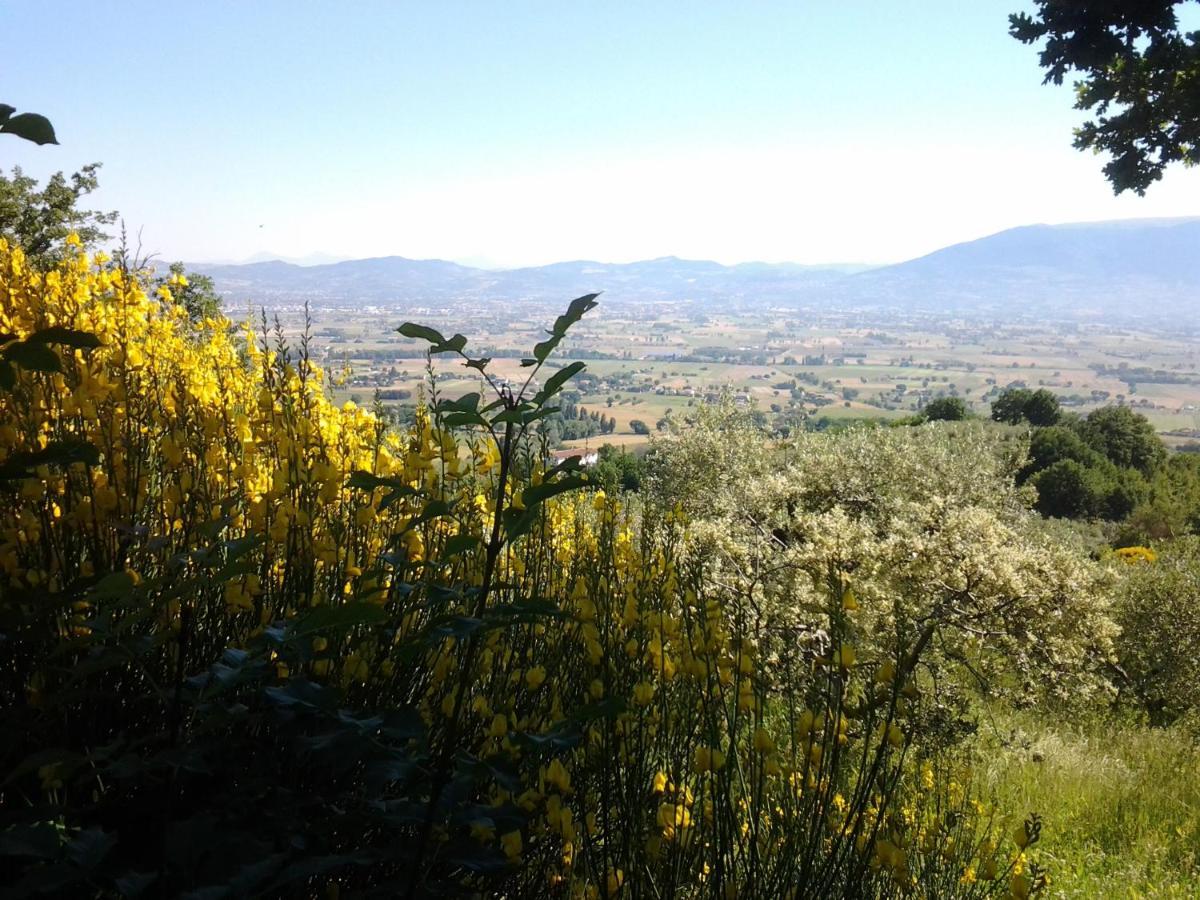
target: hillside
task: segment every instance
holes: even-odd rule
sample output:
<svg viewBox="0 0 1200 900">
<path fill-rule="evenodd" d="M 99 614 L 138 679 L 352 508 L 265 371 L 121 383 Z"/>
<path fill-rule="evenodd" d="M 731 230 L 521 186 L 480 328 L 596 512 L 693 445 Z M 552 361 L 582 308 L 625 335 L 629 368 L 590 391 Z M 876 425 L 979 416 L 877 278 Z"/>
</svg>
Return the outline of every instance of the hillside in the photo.
<svg viewBox="0 0 1200 900">
<path fill-rule="evenodd" d="M 846 278 L 843 297 L 916 306 L 1026 312 L 1044 315 L 1123 317 L 1131 304 L 1139 315 L 1153 314 L 1164 319 L 1181 318 L 1196 322 L 1195 300 L 1200 296 L 1200 219 L 1144 219 L 1058 225 L 1034 225 L 1011 229 L 974 241 L 957 244 L 913 260 Z"/>
<path fill-rule="evenodd" d="M 1197 325 L 1196 297 L 1200 296 L 1200 218 L 1122 220 L 1113 222 L 1024 226 L 945 248 L 914 260 L 872 269 L 862 265 L 805 266 L 791 263 L 746 263 L 733 266 L 669 257 L 623 264 L 577 261 L 508 270 L 484 270 L 441 260 L 416 260 L 393 256 L 305 266 L 276 261 L 237 265 L 196 265 L 191 267 L 215 278 L 218 287 L 235 305 L 246 300 L 274 305 L 307 301 L 321 305 L 417 306 L 468 301 L 553 301 L 585 291 L 604 291 L 610 303 L 669 300 L 711 304 L 830 304 L 946 311 L 1006 318 L 1023 314 L 1071 318 L 1123 318 L 1132 310 L 1145 317 L 1149 298 L 1159 323 Z"/>
</svg>

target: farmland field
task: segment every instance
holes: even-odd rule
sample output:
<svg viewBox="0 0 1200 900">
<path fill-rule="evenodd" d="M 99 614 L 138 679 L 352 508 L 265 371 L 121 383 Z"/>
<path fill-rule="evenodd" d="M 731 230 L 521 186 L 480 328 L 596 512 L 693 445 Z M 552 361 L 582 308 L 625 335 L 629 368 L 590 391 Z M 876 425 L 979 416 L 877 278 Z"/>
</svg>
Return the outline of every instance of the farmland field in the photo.
<svg viewBox="0 0 1200 900">
<path fill-rule="evenodd" d="M 1084 414 L 1104 404 L 1123 403 L 1146 415 L 1168 442 L 1178 444 L 1200 436 L 1200 362 L 1194 342 L 1183 336 L 1099 324 L 998 322 L 879 311 L 843 312 L 765 308 L 722 312 L 697 310 L 679 302 L 646 306 L 603 304 L 564 347 L 561 363 L 584 360 L 587 373 L 575 383 L 573 401 L 616 421 L 610 442 L 631 445 L 648 440 L 631 426 L 639 419 L 653 430 L 671 416 L 683 416 L 696 404 L 728 392 L 736 404 L 754 407 L 778 425 L 816 427 L 845 420 L 898 418 L 918 412 L 931 398 L 961 396 L 974 413 L 987 416 L 991 401 L 1007 386 L 1048 387 L 1068 410 Z M 410 408 L 427 388 L 428 374 L 420 346 L 394 333 L 399 323 L 412 318 L 446 331 L 481 335 L 472 351 L 494 356 L 489 370 L 500 379 L 523 378 L 520 361 L 558 311 L 551 304 L 531 303 L 493 314 L 475 308 L 314 309 L 310 328 L 312 352 L 328 369 L 345 376 L 336 391 L 338 400 L 372 403 L 377 390 L 382 403 Z M 432 360 L 439 395 L 453 397 L 478 389 L 479 379 L 450 358 Z M 277 311 L 289 339 L 296 340 L 303 325 L 298 309 Z"/>
</svg>

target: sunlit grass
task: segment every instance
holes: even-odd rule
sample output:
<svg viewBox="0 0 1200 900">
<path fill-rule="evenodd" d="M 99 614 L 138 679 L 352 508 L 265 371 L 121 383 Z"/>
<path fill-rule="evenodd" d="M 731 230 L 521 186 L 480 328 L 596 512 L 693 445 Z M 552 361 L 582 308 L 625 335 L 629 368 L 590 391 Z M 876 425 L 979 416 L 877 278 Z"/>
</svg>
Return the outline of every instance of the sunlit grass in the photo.
<svg viewBox="0 0 1200 900">
<path fill-rule="evenodd" d="M 1200 745 L 1186 731 L 1157 729 L 1106 721 L 1077 726 L 1051 722 L 1034 714 L 1003 717 L 984 735 L 986 765 L 983 774 L 1002 807 L 1041 811 L 1045 823 L 1041 859 L 1051 873 L 1051 896 L 1072 898 L 1161 897 L 1200 897 Z"/>
</svg>

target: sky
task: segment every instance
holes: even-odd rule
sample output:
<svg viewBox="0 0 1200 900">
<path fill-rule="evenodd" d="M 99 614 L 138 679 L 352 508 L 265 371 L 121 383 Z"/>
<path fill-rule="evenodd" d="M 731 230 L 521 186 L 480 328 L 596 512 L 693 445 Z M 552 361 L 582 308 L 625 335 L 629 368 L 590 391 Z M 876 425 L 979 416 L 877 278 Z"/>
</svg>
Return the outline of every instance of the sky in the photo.
<svg viewBox="0 0 1200 900">
<path fill-rule="evenodd" d="M 1071 148 L 1072 131 L 1082 120 L 1068 87 L 1042 86 L 1035 50 L 1007 36 L 1007 14 L 1030 6 L 1022 0 L 878 0 L 761 2 L 578 0 L 483 2 L 229 2 L 0 0 L 0 101 L 51 117 L 61 146 L 37 148 L 7 137 L 0 144 L 0 165 L 39 176 L 103 162 L 95 207 L 116 210 L 147 253 L 195 262 L 270 256 L 357 258 L 391 254 L 505 268 L 583 258 L 616 263 L 670 255 L 721 261 L 894 262 L 1022 224 L 1200 214 L 1200 171 L 1173 169 L 1143 197 L 1114 195 L 1101 174 L 1102 159 Z"/>
</svg>

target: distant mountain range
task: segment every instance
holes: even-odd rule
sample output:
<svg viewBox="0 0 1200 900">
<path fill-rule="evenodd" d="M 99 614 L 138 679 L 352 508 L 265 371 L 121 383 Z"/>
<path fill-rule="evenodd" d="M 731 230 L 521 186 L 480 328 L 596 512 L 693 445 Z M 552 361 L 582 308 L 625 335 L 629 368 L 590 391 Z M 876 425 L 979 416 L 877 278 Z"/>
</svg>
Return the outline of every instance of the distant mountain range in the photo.
<svg viewBox="0 0 1200 900">
<path fill-rule="evenodd" d="M 487 301 L 558 301 L 591 291 L 605 290 L 608 303 L 676 301 L 735 308 L 750 304 L 892 308 L 900 310 L 951 312 L 1007 318 L 1021 314 L 1058 318 L 1150 319 L 1200 326 L 1200 217 L 1181 219 L 1139 219 L 1097 223 L 1025 226 L 945 248 L 914 260 L 887 266 L 746 263 L 732 266 L 669 257 L 625 264 L 578 261 L 509 270 L 486 270 L 444 261 L 386 257 L 302 266 L 277 260 L 237 265 L 193 265 L 188 267 L 210 275 L 233 306 L 249 301 L 275 307 L 305 301 L 321 306 L 425 306 Z"/>
</svg>

